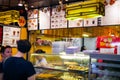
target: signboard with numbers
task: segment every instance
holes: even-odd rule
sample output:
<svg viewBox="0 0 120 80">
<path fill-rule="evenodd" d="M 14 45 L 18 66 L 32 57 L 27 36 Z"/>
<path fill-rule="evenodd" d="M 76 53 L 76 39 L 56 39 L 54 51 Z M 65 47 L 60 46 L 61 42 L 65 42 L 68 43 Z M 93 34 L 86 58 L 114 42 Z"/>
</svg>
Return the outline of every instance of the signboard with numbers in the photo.
<svg viewBox="0 0 120 80">
<path fill-rule="evenodd" d="M 57 6 L 52 8 L 51 21 L 51 27 L 52 29 L 59 28 L 67 28 L 67 19 L 65 17 L 65 10 L 60 7 L 61 6 Z"/>
<path fill-rule="evenodd" d="M 28 13 L 28 30 L 37 30 L 38 28 L 38 9 L 32 9 L 34 10 L 29 10 Z"/>
<path fill-rule="evenodd" d="M 20 38 L 20 28 L 7 26 L 4 26 L 3 29 L 3 40 L 2 45 L 4 46 L 9 45 L 13 47 L 14 47 L 18 46 L 16 44 L 16 40 L 17 42 Z"/>
</svg>

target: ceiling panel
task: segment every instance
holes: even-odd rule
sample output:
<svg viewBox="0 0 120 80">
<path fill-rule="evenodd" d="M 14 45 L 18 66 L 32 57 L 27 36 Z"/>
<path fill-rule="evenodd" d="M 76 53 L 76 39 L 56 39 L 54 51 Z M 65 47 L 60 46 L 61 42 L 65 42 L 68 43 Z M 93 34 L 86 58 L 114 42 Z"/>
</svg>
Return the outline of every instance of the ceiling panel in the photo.
<svg viewBox="0 0 120 80">
<path fill-rule="evenodd" d="M 28 6 L 30 9 L 32 5 L 33 6 L 35 7 L 33 8 L 37 8 L 40 7 L 38 8 L 42 7 L 51 6 L 58 5 L 59 4 L 59 0 L 24 0 L 25 2 Z M 11 7 L 15 7 L 19 5 L 17 4 L 21 1 L 19 0 L 0 0 L 0 9 L 1 11 L 6 9 L 10 9 Z M 69 1 L 62 0 L 63 4 L 74 2 L 79 1 L 87 1 L 85 0 L 67 0 Z M 23 1 L 23 0 L 22 0 L 22 1 Z"/>
</svg>

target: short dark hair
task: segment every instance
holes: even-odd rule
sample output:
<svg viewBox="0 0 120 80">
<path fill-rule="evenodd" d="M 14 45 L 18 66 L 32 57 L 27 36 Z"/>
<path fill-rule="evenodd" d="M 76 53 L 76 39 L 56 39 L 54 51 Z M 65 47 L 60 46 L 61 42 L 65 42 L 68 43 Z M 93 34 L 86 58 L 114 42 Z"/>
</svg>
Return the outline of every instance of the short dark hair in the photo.
<svg viewBox="0 0 120 80">
<path fill-rule="evenodd" d="M 81 51 L 86 50 L 84 45 L 82 46 L 81 47 Z"/>
<path fill-rule="evenodd" d="M 13 48 L 11 46 L 7 45 L 8 46 L 3 46 L 1 47 L 1 51 L 0 51 L 3 55 L 5 51 L 7 48 Z"/>
<path fill-rule="evenodd" d="M 17 48 L 20 52 L 24 53 L 29 52 L 29 51 L 31 47 L 31 45 L 29 41 L 27 40 L 20 40 L 18 41 L 17 42 Z"/>
</svg>

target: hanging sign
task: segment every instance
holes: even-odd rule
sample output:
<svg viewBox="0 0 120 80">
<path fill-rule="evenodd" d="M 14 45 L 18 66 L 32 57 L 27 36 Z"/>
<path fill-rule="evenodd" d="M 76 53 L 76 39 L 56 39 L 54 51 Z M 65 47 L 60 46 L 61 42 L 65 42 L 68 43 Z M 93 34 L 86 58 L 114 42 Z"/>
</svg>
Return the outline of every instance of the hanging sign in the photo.
<svg viewBox="0 0 120 80">
<path fill-rule="evenodd" d="M 5 24 L 9 24 L 14 22 L 18 22 L 19 18 L 19 14 L 20 16 L 19 11 L 13 10 L 8 11 L 0 12 L 0 23 Z"/>
</svg>

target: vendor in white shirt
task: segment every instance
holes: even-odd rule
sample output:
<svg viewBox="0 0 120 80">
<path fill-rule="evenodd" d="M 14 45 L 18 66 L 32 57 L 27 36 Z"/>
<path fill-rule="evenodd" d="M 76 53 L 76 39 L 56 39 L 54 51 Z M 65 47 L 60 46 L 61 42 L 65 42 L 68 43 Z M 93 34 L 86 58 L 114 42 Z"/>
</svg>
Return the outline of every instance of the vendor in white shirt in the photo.
<svg viewBox="0 0 120 80">
<path fill-rule="evenodd" d="M 34 58 L 36 58 L 36 62 L 35 66 L 44 67 L 48 67 L 48 65 L 47 61 L 45 57 L 41 55 L 38 55 Z M 37 50 L 36 52 L 35 50 L 35 53 L 40 54 L 45 54 L 45 52 L 41 50 Z"/>
</svg>

